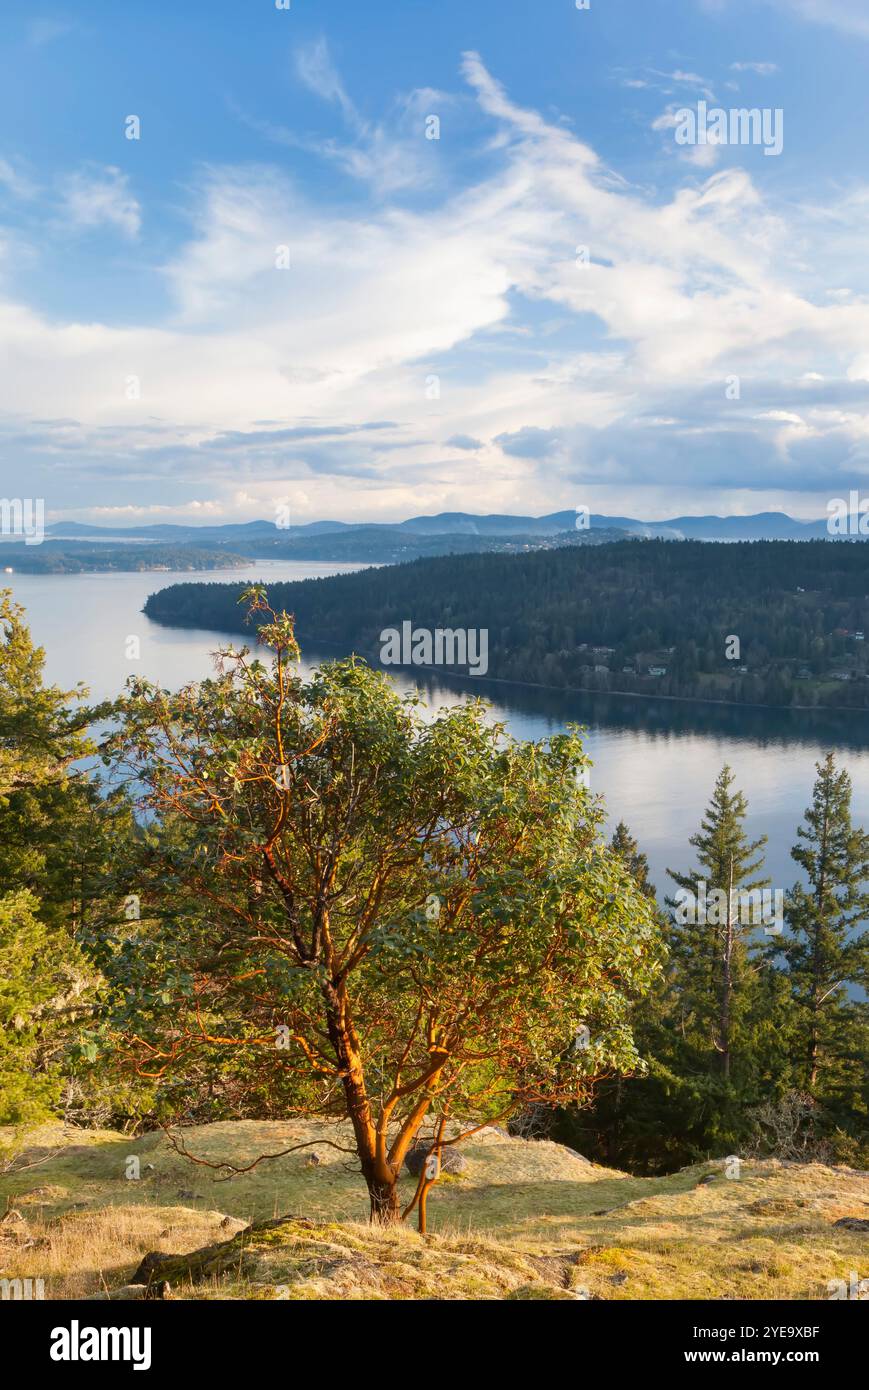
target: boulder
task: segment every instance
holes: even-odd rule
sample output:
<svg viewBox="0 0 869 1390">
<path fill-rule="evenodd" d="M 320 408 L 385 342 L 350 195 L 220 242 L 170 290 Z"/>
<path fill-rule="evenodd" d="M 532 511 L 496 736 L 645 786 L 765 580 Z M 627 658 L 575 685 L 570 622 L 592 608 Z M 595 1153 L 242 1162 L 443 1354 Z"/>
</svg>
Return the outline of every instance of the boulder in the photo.
<svg viewBox="0 0 869 1390">
<path fill-rule="evenodd" d="M 162 1299 L 169 1298 L 171 1291 L 170 1285 L 164 1281 L 150 1287 L 143 1283 L 133 1283 L 110 1290 L 101 1291 L 88 1296 L 85 1301 L 129 1301 L 144 1300 L 148 1297 Z"/>
<path fill-rule="evenodd" d="M 464 1172 L 467 1167 L 467 1161 L 455 1146 L 442 1146 L 440 1153 L 440 1173 L 457 1174 Z M 432 1140 L 415 1143 L 409 1150 L 405 1158 L 405 1165 L 411 1174 L 418 1177 L 432 1148 Z"/>
<path fill-rule="evenodd" d="M 590 1168 L 594 1166 L 591 1160 L 582 1154 L 568 1146 L 558 1145 L 558 1147 L 562 1149 L 574 1159 L 578 1161 L 583 1165 Z"/>
<path fill-rule="evenodd" d="M 246 1221 L 231 1215 L 224 1215 L 220 1223 L 220 1229 L 235 1234 L 247 1228 L 249 1223 Z"/>
</svg>

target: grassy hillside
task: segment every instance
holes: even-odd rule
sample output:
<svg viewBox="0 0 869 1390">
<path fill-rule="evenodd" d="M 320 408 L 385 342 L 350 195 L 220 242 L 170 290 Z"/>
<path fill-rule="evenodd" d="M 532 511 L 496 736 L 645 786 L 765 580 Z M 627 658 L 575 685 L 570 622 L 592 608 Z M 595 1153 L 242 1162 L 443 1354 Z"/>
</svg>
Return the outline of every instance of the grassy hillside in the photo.
<svg viewBox="0 0 869 1390">
<path fill-rule="evenodd" d="M 849 1169 L 746 1161 L 738 1180 L 726 1179 L 722 1162 L 699 1165 L 662 1179 L 637 1179 L 593 1165 L 557 1144 L 518 1140 L 488 1131 L 463 1146 L 468 1169 L 437 1184 L 429 1199 L 430 1236 L 421 1239 L 413 1228 L 384 1232 L 367 1228 L 365 1184 L 346 1165 L 346 1156 L 322 1144 L 227 1179 L 174 1153 L 162 1134 L 122 1140 L 115 1133 L 47 1128 L 36 1134 L 0 1179 L 0 1278 L 44 1278 L 47 1298 L 76 1298 L 125 1284 L 150 1250 L 181 1254 L 216 1245 L 201 1280 L 173 1279 L 173 1298 L 309 1299 L 358 1298 L 826 1299 L 827 1282 L 866 1268 L 867 1233 L 833 1225 L 841 1217 L 869 1218 L 869 1175 Z M 259 1155 L 315 1138 L 343 1139 L 334 1127 L 297 1123 L 226 1122 L 185 1130 L 185 1145 L 196 1157 L 242 1165 Z M 124 1177 L 129 1156 L 140 1159 L 140 1180 Z M 244 1225 L 287 1219 L 246 1233 Z M 401 1184 L 410 1198 L 415 1181 L 407 1176 Z"/>
</svg>

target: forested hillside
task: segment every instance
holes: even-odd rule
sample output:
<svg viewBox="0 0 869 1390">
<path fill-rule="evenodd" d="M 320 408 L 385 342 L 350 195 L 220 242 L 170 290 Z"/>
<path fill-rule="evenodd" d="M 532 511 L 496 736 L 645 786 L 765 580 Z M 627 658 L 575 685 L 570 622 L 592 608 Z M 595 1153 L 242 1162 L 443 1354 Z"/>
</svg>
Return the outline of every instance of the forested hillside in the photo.
<svg viewBox="0 0 869 1390">
<path fill-rule="evenodd" d="M 381 630 L 409 620 L 417 627 L 487 629 L 490 677 L 552 686 L 783 705 L 869 706 L 865 634 L 869 621 L 869 554 L 863 546 L 822 542 L 748 542 L 731 544 L 631 540 L 593 548 L 565 548 L 519 555 L 455 555 L 324 579 L 271 586 L 270 597 L 277 606 L 294 613 L 302 639 L 335 643 L 373 659 L 379 655 Z M 193 583 L 173 586 L 150 597 L 144 611 L 156 622 L 245 632 L 237 585 Z"/>
<path fill-rule="evenodd" d="M 68 574 L 102 572 L 168 571 L 192 571 L 229 569 L 245 564 L 245 556 L 231 550 L 187 545 L 142 544 L 138 545 L 47 540 L 38 545 L 5 541 L 0 548 L 0 566 L 12 572 L 40 574 Z"/>
</svg>

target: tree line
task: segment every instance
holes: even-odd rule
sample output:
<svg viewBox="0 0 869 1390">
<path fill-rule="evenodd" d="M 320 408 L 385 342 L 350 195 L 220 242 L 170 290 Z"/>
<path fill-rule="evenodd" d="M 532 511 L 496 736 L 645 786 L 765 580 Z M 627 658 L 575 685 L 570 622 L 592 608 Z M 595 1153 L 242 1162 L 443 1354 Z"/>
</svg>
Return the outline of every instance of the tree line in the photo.
<svg viewBox="0 0 869 1390">
<path fill-rule="evenodd" d="M 727 765 L 718 776 L 700 828 L 691 839 L 694 867 L 667 870 L 678 897 L 719 894 L 724 907 L 717 913 L 679 912 L 671 895 L 660 913 L 664 950 L 662 984 L 633 1013 L 635 1039 L 646 1066 L 644 1075 L 607 1081 L 599 1088 L 594 1109 L 560 1116 L 553 1131 L 571 1138 L 598 1159 L 639 1172 L 668 1171 L 713 1153 L 771 1149 L 788 1158 L 809 1157 L 866 1166 L 869 1107 L 869 947 L 864 926 L 869 909 L 869 835 L 851 822 L 851 778 L 830 753 L 817 766 L 811 804 L 807 807 L 790 855 L 802 874 L 784 894 L 783 921 L 766 926 L 736 909 L 739 899 L 770 884 L 763 872 L 765 837 L 749 841 L 744 825 L 748 804 Z M 654 899 L 647 861 L 625 823 L 618 824 L 611 845 L 625 860 L 642 892 Z"/>
</svg>

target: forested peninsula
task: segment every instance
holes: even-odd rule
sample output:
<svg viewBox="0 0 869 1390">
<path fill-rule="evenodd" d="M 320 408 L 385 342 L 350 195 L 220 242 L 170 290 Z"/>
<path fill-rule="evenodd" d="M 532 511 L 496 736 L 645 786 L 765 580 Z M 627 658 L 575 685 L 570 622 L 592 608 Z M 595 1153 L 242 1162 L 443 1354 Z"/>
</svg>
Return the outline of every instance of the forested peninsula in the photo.
<svg viewBox="0 0 869 1390">
<path fill-rule="evenodd" d="M 415 628 L 488 631 L 488 678 L 565 688 L 784 706 L 869 707 L 865 633 L 869 624 L 869 551 L 862 545 L 824 542 L 761 541 L 724 544 L 694 541 L 626 540 L 604 546 L 561 548 L 518 555 L 490 554 L 451 555 L 328 578 L 270 585 L 269 600 L 294 615 L 302 642 L 331 644 L 377 660 L 383 630 L 411 621 Z M 149 618 L 168 625 L 247 633 L 238 584 L 183 583 L 150 595 L 144 610 Z"/>
</svg>

